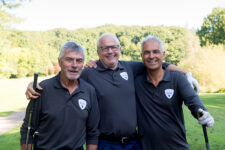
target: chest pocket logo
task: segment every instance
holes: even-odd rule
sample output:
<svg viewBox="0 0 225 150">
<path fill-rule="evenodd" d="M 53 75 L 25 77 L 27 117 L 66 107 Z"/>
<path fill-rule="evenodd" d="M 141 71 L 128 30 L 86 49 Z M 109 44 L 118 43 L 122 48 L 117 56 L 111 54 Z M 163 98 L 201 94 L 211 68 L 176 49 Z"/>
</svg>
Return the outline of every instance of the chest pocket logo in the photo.
<svg viewBox="0 0 225 150">
<path fill-rule="evenodd" d="M 84 110 L 85 109 L 87 104 L 86 100 L 82 99 L 79 99 L 78 101 L 79 107 L 82 109 L 80 110 Z"/>
<path fill-rule="evenodd" d="M 169 99 L 171 99 L 174 93 L 174 90 L 172 89 L 166 89 L 165 92 L 166 97 Z"/>
<path fill-rule="evenodd" d="M 121 72 L 120 75 L 123 79 L 128 80 L 128 76 L 127 72 Z"/>
</svg>

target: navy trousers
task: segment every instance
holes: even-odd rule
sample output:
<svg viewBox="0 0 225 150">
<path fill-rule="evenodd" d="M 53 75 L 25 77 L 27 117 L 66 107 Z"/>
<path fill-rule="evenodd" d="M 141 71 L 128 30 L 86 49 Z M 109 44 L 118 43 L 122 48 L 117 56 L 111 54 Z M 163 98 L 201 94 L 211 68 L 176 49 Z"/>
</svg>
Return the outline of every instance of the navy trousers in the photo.
<svg viewBox="0 0 225 150">
<path fill-rule="evenodd" d="M 99 140 L 98 146 L 98 150 L 141 150 L 140 145 L 138 140 L 134 140 L 130 142 L 125 144 L 118 142 L 113 142 L 105 140 Z"/>
</svg>

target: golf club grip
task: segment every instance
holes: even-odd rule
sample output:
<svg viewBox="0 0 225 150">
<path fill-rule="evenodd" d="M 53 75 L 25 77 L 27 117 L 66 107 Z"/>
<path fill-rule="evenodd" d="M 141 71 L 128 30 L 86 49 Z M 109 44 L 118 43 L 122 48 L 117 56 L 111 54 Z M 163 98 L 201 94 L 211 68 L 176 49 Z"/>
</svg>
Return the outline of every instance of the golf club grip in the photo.
<svg viewBox="0 0 225 150">
<path fill-rule="evenodd" d="M 35 90 L 37 85 L 38 73 L 36 71 L 34 74 L 33 89 Z"/>
</svg>

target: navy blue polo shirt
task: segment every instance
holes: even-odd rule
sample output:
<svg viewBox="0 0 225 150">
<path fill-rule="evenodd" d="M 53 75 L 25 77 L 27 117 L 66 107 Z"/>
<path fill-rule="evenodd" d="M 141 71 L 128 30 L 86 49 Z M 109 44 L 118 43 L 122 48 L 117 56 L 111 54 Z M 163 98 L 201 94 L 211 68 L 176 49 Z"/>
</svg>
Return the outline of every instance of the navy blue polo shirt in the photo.
<svg viewBox="0 0 225 150">
<path fill-rule="evenodd" d="M 71 94 L 70 94 L 68 90 L 61 85 L 59 75 L 58 75 L 50 79 L 45 80 L 39 84 L 43 87 L 43 90 L 40 97 L 35 102 L 35 106 L 37 114 L 35 115 L 38 120 L 37 127 L 38 132 L 37 145 L 38 148 L 47 150 L 54 149 L 54 150 L 61 149 L 69 149 L 74 150 L 82 146 L 85 142 L 85 140 L 87 144 L 98 144 L 98 137 L 99 133 L 98 129 L 98 125 L 100 118 L 96 94 L 95 95 L 95 90 L 92 86 L 81 79 L 79 79 L 79 85 L 77 89 Z M 28 112 L 27 110 L 25 118 L 24 122 L 21 128 L 21 144 L 25 144 L 26 134 L 27 132 Z M 32 143 L 33 139 L 32 137 L 33 131 L 30 136 L 30 142 Z M 29 104 L 27 109 L 29 111 L 30 104 Z"/>
<path fill-rule="evenodd" d="M 146 73 L 139 76 L 135 79 L 135 84 L 137 97 L 138 131 L 142 137 L 141 142 L 143 150 L 166 150 L 170 149 L 177 150 L 188 150 L 189 148 L 186 138 L 185 132 L 184 121 L 182 106 L 183 103 L 188 107 L 193 115 L 197 118 L 197 109 L 201 108 L 205 109 L 199 97 L 193 89 L 189 83 L 186 78 L 182 73 L 165 70 L 165 73 L 163 78 L 156 87 L 148 80 Z"/>
<path fill-rule="evenodd" d="M 118 61 L 118 67 L 114 70 L 108 69 L 104 67 L 99 60 L 97 63 L 97 69 L 93 68 L 87 68 L 83 70 L 81 77 L 83 79 L 95 87 L 101 116 L 99 127 L 100 133 L 109 136 L 115 137 L 119 137 L 130 136 L 136 132 L 137 119 L 136 116 L 136 103 L 134 83 L 134 76 L 144 70 L 144 66 L 142 62 L 128 61 Z"/>
</svg>

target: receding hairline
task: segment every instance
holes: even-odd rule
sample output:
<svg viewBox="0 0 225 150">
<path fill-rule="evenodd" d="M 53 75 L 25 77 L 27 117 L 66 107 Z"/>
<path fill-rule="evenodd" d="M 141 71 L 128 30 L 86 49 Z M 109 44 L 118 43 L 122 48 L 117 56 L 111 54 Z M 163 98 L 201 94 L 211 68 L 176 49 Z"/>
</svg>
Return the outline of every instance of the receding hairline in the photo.
<svg viewBox="0 0 225 150">
<path fill-rule="evenodd" d="M 101 48 L 100 47 L 100 42 L 103 38 L 107 37 L 111 37 L 116 41 L 119 46 L 120 46 L 120 43 L 118 38 L 114 35 L 110 33 L 105 33 L 103 34 L 98 38 L 97 43 L 97 49 Z"/>
<path fill-rule="evenodd" d="M 79 53 L 81 53 L 83 55 L 83 59 L 85 59 L 85 52 L 84 50 L 80 45 L 73 41 L 66 41 L 62 46 L 60 50 L 59 57 L 58 55 L 58 60 L 60 60 L 64 55 L 66 51 L 73 51 Z"/>
<path fill-rule="evenodd" d="M 162 52 L 165 52 L 164 45 L 163 41 L 156 36 L 152 35 L 149 35 L 142 41 L 141 46 L 141 53 L 143 49 L 143 47 L 145 44 L 146 43 L 150 41 L 153 41 L 159 43 L 159 45 L 161 49 Z"/>
</svg>

